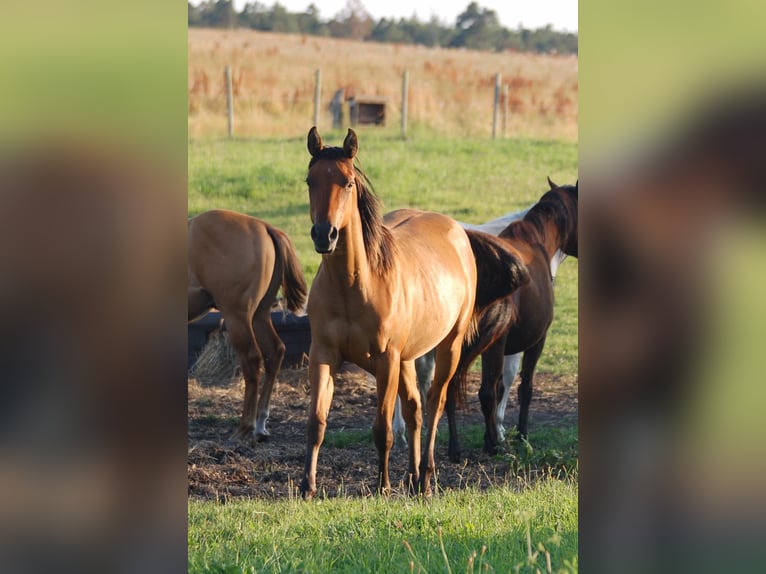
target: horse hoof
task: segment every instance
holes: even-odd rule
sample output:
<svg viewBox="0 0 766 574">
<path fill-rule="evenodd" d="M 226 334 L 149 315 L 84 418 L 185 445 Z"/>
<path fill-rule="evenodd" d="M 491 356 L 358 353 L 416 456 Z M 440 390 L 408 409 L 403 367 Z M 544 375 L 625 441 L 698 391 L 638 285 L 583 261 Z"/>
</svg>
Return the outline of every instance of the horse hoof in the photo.
<svg viewBox="0 0 766 574">
<path fill-rule="evenodd" d="M 268 431 L 264 431 L 263 433 L 256 434 L 255 437 L 255 442 L 261 443 L 270 440 L 271 436 L 269 432 Z"/>
<path fill-rule="evenodd" d="M 254 427 L 240 427 L 229 437 L 229 442 L 233 444 L 240 444 L 244 443 L 249 445 L 253 445 L 253 433 Z"/>
<path fill-rule="evenodd" d="M 451 462 L 454 463 L 460 463 L 462 459 L 461 454 L 458 450 L 458 452 L 452 452 L 448 453 L 448 457 Z"/>
<path fill-rule="evenodd" d="M 302 499 L 308 501 L 313 499 L 316 494 L 316 488 L 310 488 L 308 484 L 308 479 L 303 479 L 300 485 L 300 491 Z"/>
</svg>

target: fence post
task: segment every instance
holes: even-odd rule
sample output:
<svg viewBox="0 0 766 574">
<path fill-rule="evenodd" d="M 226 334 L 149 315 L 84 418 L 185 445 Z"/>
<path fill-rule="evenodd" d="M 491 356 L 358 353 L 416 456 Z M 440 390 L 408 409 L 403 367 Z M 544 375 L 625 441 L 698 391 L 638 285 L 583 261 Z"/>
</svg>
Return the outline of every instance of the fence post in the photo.
<svg viewBox="0 0 766 574">
<path fill-rule="evenodd" d="M 402 95 L 401 118 L 401 135 L 402 139 L 406 139 L 408 107 L 408 92 L 409 74 L 407 70 L 404 70 L 402 78 Z"/>
<path fill-rule="evenodd" d="M 494 105 L 493 112 L 492 138 L 495 139 L 496 138 L 498 118 L 499 104 L 500 96 L 501 74 L 497 72 L 495 80 Z"/>
<path fill-rule="evenodd" d="M 227 65 L 225 69 L 226 92 L 227 96 L 228 131 L 228 137 L 231 138 L 233 134 L 233 102 L 232 85 L 231 68 Z"/>
<path fill-rule="evenodd" d="M 321 70 L 316 68 L 315 77 L 314 106 L 314 116 L 313 125 L 318 127 L 319 121 L 320 100 L 321 88 Z"/>
<path fill-rule="evenodd" d="M 506 136 L 507 124 L 507 120 L 509 104 L 509 88 L 508 84 L 503 84 L 503 109 L 502 126 L 502 130 L 503 138 L 507 137 Z"/>
</svg>

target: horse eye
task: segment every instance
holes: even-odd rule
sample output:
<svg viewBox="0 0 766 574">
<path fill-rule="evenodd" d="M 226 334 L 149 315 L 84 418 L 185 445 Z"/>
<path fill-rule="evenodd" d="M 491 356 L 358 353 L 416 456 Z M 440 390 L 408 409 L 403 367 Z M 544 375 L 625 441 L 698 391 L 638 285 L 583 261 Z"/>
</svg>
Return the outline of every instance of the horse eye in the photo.
<svg viewBox="0 0 766 574">
<path fill-rule="evenodd" d="M 353 178 L 352 180 L 349 180 L 346 184 L 346 188 L 350 190 L 353 186 L 355 182 L 354 182 Z"/>
</svg>

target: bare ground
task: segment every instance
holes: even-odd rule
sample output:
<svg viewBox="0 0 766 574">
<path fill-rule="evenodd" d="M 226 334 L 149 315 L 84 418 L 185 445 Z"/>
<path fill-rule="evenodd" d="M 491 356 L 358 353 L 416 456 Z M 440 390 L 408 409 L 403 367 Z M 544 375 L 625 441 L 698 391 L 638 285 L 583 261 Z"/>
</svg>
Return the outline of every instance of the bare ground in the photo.
<svg viewBox="0 0 766 574">
<path fill-rule="evenodd" d="M 233 498 L 283 499 L 297 496 L 297 489 L 303 469 L 306 448 L 305 435 L 309 395 L 308 372 L 304 369 L 282 369 L 279 375 L 272 398 L 268 428 L 272 434 L 268 441 L 255 444 L 234 443 L 228 440 L 238 423 L 245 384 L 240 379 L 228 385 L 202 385 L 195 378 L 188 381 L 188 476 L 189 494 L 192 498 L 226 500 Z M 365 496 L 374 492 L 377 468 L 377 453 L 371 438 L 371 428 L 376 406 L 375 382 L 373 376 L 349 365 L 337 378 L 326 438 L 319 455 L 317 485 L 320 495 L 334 496 L 338 495 Z M 436 444 L 437 483 L 439 488 L 459 488 L 469 485 L 482 487 L 511 481 L 509 458 L 484 454 L 480 444 L 471 444 L 461 435 L 463 462 L 451 463 L 447 458 L 445 445 Z M 537 426 L 571 424 L 577 420 L 577 376 L 556 377 L 538 373 L 535 379 L 534 395 L 530 409 L 530 433 Z M 458 428 L 483 423 L 477 396 L 480 373 L 470 373 L 468 408 L 458 411 Z M 407 466 L 406 450 L 393 450 L 390 463 L 393 490 L 401 489 Z M 341 431 L 353 431 L 357 437 L 369 435 L 369 440 L 361 439 L 344 446 L 334 446 L 328 437 L 339 435 Z M 506 414 L 506 427 L 511 428 L 518 415 L 514 387 Z M 439 434 L 447 435 L 446 415 L 439 424 Z"/>
</svg>

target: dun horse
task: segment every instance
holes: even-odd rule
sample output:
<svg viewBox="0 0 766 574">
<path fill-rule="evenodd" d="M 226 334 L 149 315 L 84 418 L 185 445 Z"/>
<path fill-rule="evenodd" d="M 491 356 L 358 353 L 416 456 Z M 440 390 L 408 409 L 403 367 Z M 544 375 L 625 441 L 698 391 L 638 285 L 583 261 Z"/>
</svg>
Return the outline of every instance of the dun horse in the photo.
<svg viewBox="0 0 766 574">
<path fill-rule="evenodd" d="M 355 132 L 349 129 L 342 148 L 324 146 L 315 126 L 309 131 L 307 144 L 311 157 L 306 180 L 310 195 L 311 235 L 317 252 L 322 253 L 322 262 L 312 286 L 308 303 L 312 339 L 309 362 L 311 401 L 308 414 L 305 470 L 300 489 L 306 499 L 316 494 L 316 467 L 333 395 L 333 378 L 344 360 L 355 363 L 375 376 L 378 400 L 373 432 L 378 455 L 378 487 L 383 494 L 390 491 L 388 461 L 393 439 L 391 422 L 398 392 L 409 436 L 408 487 L 430 494 L 430 479 L 435 470 L 434 449 L 436 429 L 446 398 L 447 384 L 457 368 L 462 342 L 471 328 L 474 305 L 483 293 L 477 286 L 477 268 L 472 244 L 498 240 L 478 232 L 473 240 L 455 221 L 441 214 L 408 209 L 395 211 L 381 218 L 379 202 L 363 172 L 353 163 L 359 146 Z M 434 380 L 427 397 L 429 415 L 425 453 L 421 461 L 420 434 L 422 420 L 421 401 L 416 382 L 414 360 L 434 347 L 437 351 Z M 505 277 L 503 295 L 510 293 L 526 277 L 524 268 L 497 242 L 505 257 L 496 259 L 498 269 L 492 276 L 495 281 Z"/>
<path fill-rule="evenodd" d="M 251 437 L 258 441 L 266 440 L 269 435 L 266 425 L 269 414 L 269 403 L 274 383 L 285 353 L 285 347 L 272 324 L 270 311 L 281 285 L 288 310 L 298 312 L 305 306 L 307 288 L 292 242 L 284 232 L 254 217 L 226 210 L 216 210 L 202 213 L 188 222 L 188 319 L 192 321 L 215 307 L 220 310 L 226 323 L 230 341 L 238 357 L 245 384 L 245 393 L 242 417 L 234 438 Z M 265 373 L 259 394 L 260 369 L 263 365 Z"/>
<path fill-rule="evenodd" d="M 578 185 L 558 186 L 548 179 L 550 188 L 522 219 L 509 225 L 500 233 L 499 238 L 523 261 L 529 272 L 530 280 L 516 292 L 507 297 L 496 300 L 483 311 L 479 321 L 478 336 L 463 346 L 461 362 L 454 379 L 450 384 L 447 402 L 450 436 L 448 451 L 450 460 L 457 461 L 460 457 L 455 418 L 455 408 L 458 398 L 464 397 L 467 368 L 478 356 L 482 355 L 482 379 L 479 395 L 486 426 L 484 450 L 495 454 L 499 442 L 498 415 L 503 415 L 510 385 L 504 386 L 502 381 L 504 356 L 524 353 L 521 365 L 521 382 L 518 388 L 519 414 L 517 429 L 521 437 L 527 437 L 528 412 L 532 396 L 534 371 L 545 344 L 547 333 L 553 319 L 554 295 L 551 265 L 559 252 L 576 257 L 578 253 L 577 226 Z M 510 384 L 516 372 L 505 377 Z M 502 388 L 502 400 L 498 400 L 498 392 Z"/>
<path fill-rule="evenodd" d="M 504 417 L 511 386 L 518 371 L 523 353 L 514 353 L 504 357 L 502 377 L 503 392 L 496 409 L 496 418 L 499 441 L 505 441 L 505 429 L 503 425 Z M 459 222 L 462 227 L 467 230 L 480 231 L 496 236 L 511 223 L 522 219 L 529 212 L 530 208 L 519 211 L 511 212 L 482 224 L 477 225 Z M 422 399 L 430 388 L 434 370 L 434 352 L 430 352 L 416 360 L 415 365 L 418 383 Z M 395 440 L 395 445 L 406 447 L 405 424 L 401 414 L 400 402 L 397 400 L 393 424 Z M 550 263 L 551 277 L 555 281 L 558 266 L 565 260 L 567 255 L 558 249 Z"/>
</svg>

